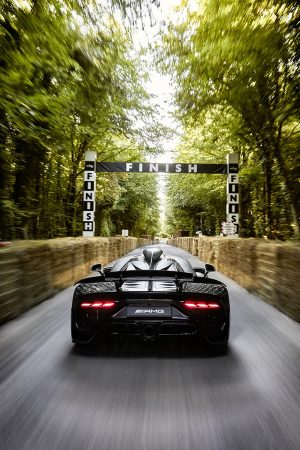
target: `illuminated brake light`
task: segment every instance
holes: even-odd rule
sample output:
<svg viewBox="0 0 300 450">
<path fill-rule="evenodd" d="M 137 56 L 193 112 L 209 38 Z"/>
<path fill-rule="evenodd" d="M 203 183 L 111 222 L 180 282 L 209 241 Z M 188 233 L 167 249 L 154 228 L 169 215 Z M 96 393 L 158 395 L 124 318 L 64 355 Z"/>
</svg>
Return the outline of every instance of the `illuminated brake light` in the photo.
<svg viewBox="0 0 300 450">
<path fill-rule="evenodd" d="M 84 302 L 86 303 L 81 303 L 80 307 L 83 308 L 87 308 L 91 307 L 92 304 L 90 303 Z"/>
<path fill-rule="evenodd" d="M 83 302 L 80 304 L 80 308 L 87 309 L 107 309 L 111 308 L 115 305 L 115 301 L 93 301 L 91 302 Z"/>
<path fill-rule="evenodd" d="M 193 309 L 197 308 L 197 307 L 196 303 L 188 302 L 184 302 L 184 306 L 188 308 Z"/>
<path fill-rule="evenodd" d="M 217 303 L 205 301 L 198 302 L 196 301 L 185 301 L 184 304 L 185 307 L 189 309 L 201 309 L 205 310 L 212 309 L 219 309 L 220 307 L 221 306 Z"/>
<path fill-rule="evenodd" d="M 209 307 L 209 305 L 208 304 L 203 302 L 200 302 L 196 304 L 196 307 L 202 309 L 208 309 Z"/>
<path fill-rule="evenodd" d="M 104 302 L 102 305 L 103 308 L 110 308 L 114 306 L 115 302 L 113 301 L 109 302 Z"/>
</svg>

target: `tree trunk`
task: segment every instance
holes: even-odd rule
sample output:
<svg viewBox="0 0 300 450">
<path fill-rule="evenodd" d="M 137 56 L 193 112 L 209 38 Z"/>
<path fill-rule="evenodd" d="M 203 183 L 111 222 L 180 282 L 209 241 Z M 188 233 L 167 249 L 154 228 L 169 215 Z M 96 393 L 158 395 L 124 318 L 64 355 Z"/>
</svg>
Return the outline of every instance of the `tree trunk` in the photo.
<svg viewBox="0 0 300 450">
<path fill-rule="evenodd" d="M 279 170 L 283 179 L 284 184 L 287 196 L 288 196 L 291 215 L 293 221 L 295 226 L 295 233 L 297 237 L 300 235 L 300 226 L 299 219 L 300 215 L 299 204 L 299 198 L 300 192 L 296 193 L 297 186 L 294 185 L 293 181 L 290 176 L 290 173 L 282 156 L 280 148 L 278 144 L 276 144 L 274 153 L 278 164 Z"/>
<path fill-rule="evenodd" d="M 12 219 L 13 215 L 12 204 L 10 209 L 9 207 L 10 197 L 10 171 L 8 159 L 8 151 L 6 147 L 7 135 L 6 131 L 8 127 L 4 110 L 0 110 L 0 121 L 1 125 L 0 130 L 0 240 L 9 240 L 13 238 L 12 229 Z"/>
<path fill-rule="evenodd" d="M 66 224 L 67 236 L 74 236 L 75 232 L 74 228 L 74 224 L 76 219 L 75 215 L 76 209 L 75 205 L 76 201 L 77 188 L 76 184 L 77 178 L 77 168 L 73 165 L 71 172 L 69 176 L 68 185 L 66 204 Z"/>
<path fill-rule="evenodd" d="M 22 139 L 17 139 L 15 146 L 15 158 L 16 162 L 15 179 L 13 190 L 13 199 L 18 211 L 18 222 L 17 237 L 23 239 L 38 238 L 38 222 L 40 207 L 40 194 L 41 172 L 43 168 L 44 160 L 44 153 L 42 148 L 36 146 L 36 144 L 28 142 Z"/>
<path fill-rule="evenodd" d="M 270 238 L 272 237 L 273 222 L 272 209 L 271 202 L 272 204 L 272 162 L 268 159 L 266 159 L 263 164 L 264 180 L 264 209 L 266 232 L 267 237 Z"/>
</svg>

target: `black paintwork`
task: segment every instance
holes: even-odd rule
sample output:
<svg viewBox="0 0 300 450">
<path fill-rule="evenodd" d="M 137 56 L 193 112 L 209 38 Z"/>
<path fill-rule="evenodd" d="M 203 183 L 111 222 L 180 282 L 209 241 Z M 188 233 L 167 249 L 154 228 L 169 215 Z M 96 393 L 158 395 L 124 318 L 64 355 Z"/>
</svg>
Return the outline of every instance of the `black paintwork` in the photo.
<svg viewBox="0 0 300 450">
<path fill-rule="evenodd" d="M 226 286 L 219 281 L 207 277 L 207 272 L 205 268 L 195 271 L 186 259 L 177 257 L 165 256 L 159 248 L 150 247 L 145 249 L 142 255 L 127 256 L 119 259 L 109 272 L 96 277 L 87 278 L 79 281 L 74 293 L 72 306 L 71 329 L 73 342 L 82 344 L 91 342 L 95 338 L 105 334 L 136 335 L 140 336 L 145 340 L 152 340 L 161 335 L 193 335 L 202 337 L 211 344 L 223 346 L 227 344 L 229 333 L 230 311 L 228 294 Z M 183 303 L 187 300 L 217 302 L 221 307 L 216 310 L 188 310 Z M 114 300 L 115 304 L 112 309 L 90 310 L 80 308 L 81 301 L 87 302 L 93 300 Z M 132 312 L 136 306 L 136 317 Z"/>
</svg>

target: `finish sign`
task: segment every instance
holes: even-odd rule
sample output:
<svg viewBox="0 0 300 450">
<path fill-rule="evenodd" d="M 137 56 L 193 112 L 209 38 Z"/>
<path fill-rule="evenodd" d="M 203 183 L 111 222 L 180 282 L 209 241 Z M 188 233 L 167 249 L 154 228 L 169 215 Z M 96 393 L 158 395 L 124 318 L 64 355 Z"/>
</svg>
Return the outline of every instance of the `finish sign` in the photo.
<svg viewBox="0 0 300 450">
<path fill-rule="evenodd" d="M 239 196 L 238 173 L 238 154 L 227 154 L 227 164 L 170 163 L 120 162 L 96 162 L 96 152 L 88 150 L 85 154 L 84 185 L 83 198 L 83 237 L 93 237 L 95 232 L 95 216 L 96 194 L 96 172 L 108 173 L 115 172 L 140 173 L 162 173 L 185 174 L 227 174 L 227 204 L 226 208 L 227 218 L 227 222 L 222 223 L 222 230 L 224 234 L 238 237 L 239 219 Z M 128 236 L 128 230 L 122 230 L 122 235 Z"/>
</svg>

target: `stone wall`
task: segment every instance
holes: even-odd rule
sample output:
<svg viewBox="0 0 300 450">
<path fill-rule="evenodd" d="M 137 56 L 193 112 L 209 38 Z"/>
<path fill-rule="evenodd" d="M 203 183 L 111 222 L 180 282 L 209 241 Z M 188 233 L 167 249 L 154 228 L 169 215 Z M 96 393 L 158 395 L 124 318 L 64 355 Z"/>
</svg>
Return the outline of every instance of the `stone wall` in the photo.
<svg viewBox="0 0 300 450">
<path fill-rule="evenodd" d="M 148 244 L 149 240 L 126 237 L 114 237 L 106 238 L 97 237 L 93 238 L 64 238 L 45 241 L 18 241 L 7 247 L 0 248 L 0 324 L 13 318 L 62 289 L 71 285 L 76 281 L 90 273 L 90 267 L 96 263 L 106 264 L 142 245 Z"/>
<path fill-rule="evenodd" d="M 277 243 L 256 239 L 230 239 L 218 237 L 213 238 L 205 237 L 193 238 L 183 237 L 169 240 L 169 244 L 177 246 L 191 253 L 206 262 L 214 265 L 217 270 L 234 280 L 250 292 L 254 293 L 267 302 L 273 305 L 300 323 L 300 245 L 292 243 Z"/>
</svg>

